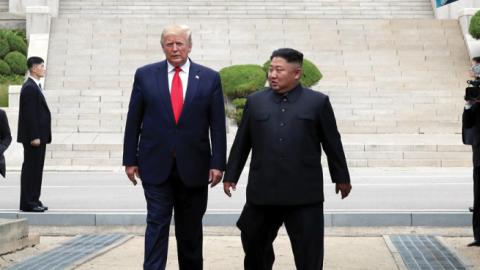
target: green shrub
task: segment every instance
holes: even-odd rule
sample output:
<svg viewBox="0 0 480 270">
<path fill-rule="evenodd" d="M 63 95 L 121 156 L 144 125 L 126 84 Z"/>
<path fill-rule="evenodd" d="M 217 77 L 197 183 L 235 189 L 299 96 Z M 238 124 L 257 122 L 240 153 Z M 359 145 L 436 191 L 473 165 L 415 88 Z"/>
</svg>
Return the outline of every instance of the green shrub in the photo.
<svg viewBox="0 0 480 270">
<path fill-rule="evenodd" d="M 27 45 L 24 39 L 18 35 L 13 33 L 9 34 L 6 38 L 8 42 L 8 43 L 10 46 L 10 50 L 19 52 L 26 56 L 27 52 Z"/>
<path fill-rule="evenodd" d="M 14 51 L 16 52 L 11 52 L 6 55 L 4 59 L 6 63 L 10 66 L 11 70 L 14 74 L 23 75 L 24 75 L 27 69 L 26 60 L 27 62 L 26 56 L 19 52 Z"/>
<path fill-rule="evenodd" d="M 8 89 L 9 85 L 21 85 L 24 81 L 26 76 L 22 75 L 0 75 L 0 107 L 8 107 Z"/>
<path fill-rule="evenodd" d="M 300 83 L 305 87 L 310 87 L 314 85 L 319 81 L 321 80 L 323 76 L 318 68 L 310 61 L 304 58 L 302 67 L 303 71 L 302 76 L 300 80 Z M 268 74 L 269 67 L 271 61 L 269 60 L 263 65 L 264 71 Z"/>
<path fill-rule="evenodd" d="M 240 125 L 241 119 L 242 121 L 243 111 L 245 109 L 241 108 L 237 108 L 233 117 L 234 117 L 234 119 L 237 125 Z"/>
<path fill-rule="evenodd" d="M 25 55 L 27 54 L 27 50 L 28 50 L 25 32 L 24 30 L 1 29 L 0 29 L 0 39 L 4 39 L 9 43 L 10 51 L 16 51 L 20 52 Z"/>
<path fill-rule="evenodd" d="M 224 92 L 226 96 L 232 99 L 241 97 L 245 97 L 249 94 L 258 90 L 265 86 L 266 78 L 266 74 L 260 65 L 235 65 L 224 68 L 220 71 L 222 86 Z"/>
<path fill-rule="evenodd" d="M 237 98 L 233 100 L 232 99 L 232 103 L 235 108 L 243 108 L 245 106 L 247 99 L 245 98 Z"/>
<path fill-rule="evenodd" d="M 473 15 L 470 21 L 469 30 L 470 35 L 475 39 L 480 39 L 480 11 L 477 11 L 474 16 Z"/>
<path fill-rule="evenodd" d="M 3 58 L 4 56 L 10 52 L 10 46 L 7 40 L 0 38 L 0 58 L 4 59 Z"/>
<path fill-rule="evenodd" d="M 10 67 L 5 61 L 1 60 L 0 61 L 0 74 L 3 75 L 10 75 L 11 73 L 11 69 Z"/>
</svg>

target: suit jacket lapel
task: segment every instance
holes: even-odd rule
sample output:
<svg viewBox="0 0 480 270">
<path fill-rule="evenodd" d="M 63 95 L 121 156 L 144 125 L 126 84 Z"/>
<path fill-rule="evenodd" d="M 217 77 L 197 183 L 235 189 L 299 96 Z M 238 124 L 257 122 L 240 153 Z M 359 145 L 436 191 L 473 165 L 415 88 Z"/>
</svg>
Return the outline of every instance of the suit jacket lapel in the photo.
<svg viewBox="0 0 480 270">
<path fill-rule="evenodd" d="M 190 60 L 190 68 L 189 73 L 188 84 L 186 94 L 182 111 L 179 121 L 180 122 L 185 117 L 184 115 L 188 113 L 188 110 L 197 92 L 198 86 L 200 79 L 200 70 L 197 65 Z"/>
<path fill-rule="evenodd" d="M 162 102 L 163 100 L 164 106 L 161 107 L 163 107 L 168 118 L 172 123 L 175 123 L 174 118 L 169 89 L 168 77 L 167 62 L 165 61 L 161 61 L 163 62 L 160 62 L 157 69 L 158 73 L 156 77 L 157 83 L 157 88 L 160 93 L 161 97 Z"/>
<path fill-rule="evenodd" d="M 28 77 L 28 81 L 32 86 L 36 88 L 39 94 L 40 99 L 41 99 L 43 104 L 48 108 L 48 106 L 46 100 L 46 99 L 42 90 L 32 78 Z"/>
</svg>

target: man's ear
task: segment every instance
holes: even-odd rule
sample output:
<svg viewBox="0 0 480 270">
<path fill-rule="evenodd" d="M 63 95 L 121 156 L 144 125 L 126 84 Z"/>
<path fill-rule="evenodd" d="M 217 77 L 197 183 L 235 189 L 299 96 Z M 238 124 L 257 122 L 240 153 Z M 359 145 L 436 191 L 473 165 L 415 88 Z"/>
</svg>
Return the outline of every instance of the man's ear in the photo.
<svg viewBox="0 0 480 270">
<path fill-rule="evenodd" d="M 302 69 L 301 67 L 297 67 L 296 69 L 295 67 L 295 78 L 296 80 L 300 80 L 302 75 Z"/>
</svg>

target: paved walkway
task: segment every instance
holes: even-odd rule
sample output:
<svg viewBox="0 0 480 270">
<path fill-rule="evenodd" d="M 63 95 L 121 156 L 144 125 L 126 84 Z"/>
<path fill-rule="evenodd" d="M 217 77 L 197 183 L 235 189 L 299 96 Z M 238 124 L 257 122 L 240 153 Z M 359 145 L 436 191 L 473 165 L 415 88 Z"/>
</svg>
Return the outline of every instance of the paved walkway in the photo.
<svg viewBox="0 0 480 270">
<path fill-rule="evenodd" d="M 335 192 L 328 173 L 325 167 L 325 211 L 332 211 L 435 211 L 466 211 L 467 207 L 471 205 L 473 199 L 472 188 L 472 168 L 350 168 L 353 187 L 351 195 L 346 200 L 341 200 Z M 67 212 L 92 211 L 144 212 L 146 208 L 145 200 L 141 185 L 133 186 L 128 180 L 123 171 L 117 172 L 45 172 L 41 200 L 50 207 L 50 212 L 59 211 Z M 209 190 L 209 199 L 208 212 L 239 212 L 242 208 L 245 201 L 245 186 L 247 182 L 248 169 L 244 169 L 237 190 L 230 199 L 224 195 L 221 185 Z M 18 210 L 20 176 L 18 172 L 9 172 L 6 179 L 0 179 L 0 211 L 11 210 Z"/>
<path fill-rule="evenodd" d="M 449 228 L 437 228 L 403 227 L 391 228 L 383 227 L 381 228 L 327 228 L 325 243 L 325 269 L 346 269 L 384 270 L 405 269 L 401 260 L 388 243 L 389 235 L 395 234 L 408 235 L 414 234 L 429 235 L 434 235 L 451 251 L 458 256 L 469 269 L 480 269 L 480 248 L 467 248 L 466 244 L 471 241 L 471 232 L 469 227 Z M 237 229 L 232 227 L 205 227 L 204 251 L 205 269 L 217 270 L 234 269 L 242 269 L 243 253 Z M 118 230 L 136 235 L 132 239 L 82 265 L 76 269 L 129 270 L 142 268 L 144 238 L 133 228 L 104 228 L 105 231 Z M 71 236 L 54 236 L 42 236 L 38 246 L 0 257 L 0 268 L 2 269 L 30 256 L 36 255 L 56 247 L 66 241 L 70 240 Z M 276 259 L 274 269 L 295 269 L 293 258 L 288 238 L 282 228 L 275 243 Z M 89 233 L 88 228 L 83 231 L 78 229 L 74 230 L 63 228 L 58 231 L 51 228 L 36 228 L 31 229 L 48 235 L 47 230 L 51 233 L 64 234 Z M 175 241 L 173 235 L 170 239 L 169 259 L 167 269 L 177 269 Z"/>
</svg>

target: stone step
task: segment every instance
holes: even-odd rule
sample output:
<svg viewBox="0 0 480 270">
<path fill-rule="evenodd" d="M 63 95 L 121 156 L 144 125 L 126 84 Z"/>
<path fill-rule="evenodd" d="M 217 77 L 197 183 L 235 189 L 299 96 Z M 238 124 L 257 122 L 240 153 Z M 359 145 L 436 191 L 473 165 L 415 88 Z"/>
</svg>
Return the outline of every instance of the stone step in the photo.
<svg viewBox="0 0 480 270">
<path fill-rule="evenodd" d="M 465 167 L 472 166 L 472 157 L 471 148 L 462 144 L 460 134 L 453 135 L 435 134 L 430 135 L 416 134 L 343 134 L 342 139 L 348 163 L 351 167 Z M 53 143 L 47 146 L 45 165 L 47 169 L 89 170 L 87 169 L 102 170 L 120 169 L 122 160 L 123 146 L 123 133 L 83 133 L 79 134 L 63 133 L 53 134 Z M 20 169 L 23 157 L 21 144 L 13 143 L 6 153 L 7 167 L 15 171 Z M 235 128 L 230 126 L 227 141 L 229 150 L 234 140 Z M 324 156 L 323 164 L 327 164 Z"/>
<path fill-rule="evenodd" d="M 402 1 L 395 0 L 370 2 L 360 1 L 302 1 L 302 3 L 287 1 L 192 1 L 171 2 L 159 1 L 124 2 L 120 1 L 89 1 L 65 0 L 60 2 L 60 14 L 78 14 L 85 16 L 99 14 L 103 15 L 132 16 L 157 16 L 168 17 L 183 16 L 190 18 L 206 17 L 213 18 L 322 18 L 433 18 L 432 4 L 424 0 Z"/>
<path fill-rule="evenodd" d="M 331 98 L 341 130 L 347 133 L 458 133 L 462 109 L 466 75 L 469 65 L 468 55 L 457 21 L 449 20 L 415 20 L 293 19 L 251 19 L 247 20 L 211 18 L 207 19 L 190 19 L 185 22 L 192 26 L 194 44 L 191 59 L 219 70 L 228 65 L 250 63 L 263 64 L 274 48 L 285 46 L 291 46 L 302 50 L 306 57 L 318 65 L 324 77 L 314 89 L 328 94 Z M 56 132 L 122 132 L 135 69 L 142 65 L 164 59 L 159 45 L 162 27 L 171 20 L 163 18 L 98 17 L 86 19 L 82 17 L 61 16 L 53 20 L 45 93 L 54 114 Z M 12 97 L 10 104 L 15 108 L 18 98 Z M 156 3 L 146 1 L 137 5 L 144 5 Z M 98 121 L 93 118 L 94 114 L 100 115 Z"/>
<path fill-rule="evenodd" d="M 0 12 L 6 12 L 4 13 L 8 12 L 9 8 L 9 1 L 7 0 L 1 0 L 0 3 Z"/>
<path fill-rule="evenodd" d="M 27 219 L 17 219 L 13 216 L 9 217 L 9 214 L 5 214 L 0 220 L 0 255 L 13 252 L 24 248 L 30 246 L 34 246 L 39 243 L 39 235 L 29 235 L 29 231 Z"/>
</svg>

